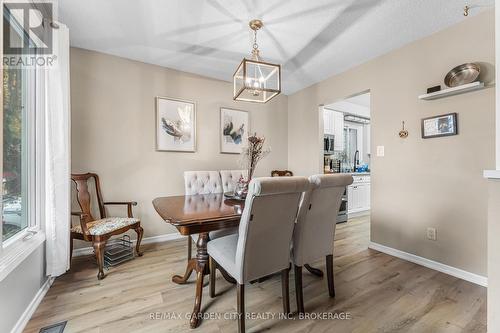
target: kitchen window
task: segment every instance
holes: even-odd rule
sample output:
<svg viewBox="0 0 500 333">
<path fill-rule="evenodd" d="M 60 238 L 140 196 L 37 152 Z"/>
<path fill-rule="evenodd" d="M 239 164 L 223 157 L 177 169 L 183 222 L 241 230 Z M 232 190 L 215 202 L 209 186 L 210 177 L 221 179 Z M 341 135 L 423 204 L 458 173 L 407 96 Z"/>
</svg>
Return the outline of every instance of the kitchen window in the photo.
<svg viewBox="0 0 500 333">
<path fill-rule="evenodd" d="M 345 144 L 344 148 L 344 152 L 350 167 L 352 170 L 354 167 L 354 160 L 355 152 L 359 150 L 359 157 L 358 157 L 360 164 L 363 164 L 363 125 L 349 122 L 345 122 L 344 129 L 344 140 Z"/>
</svg>

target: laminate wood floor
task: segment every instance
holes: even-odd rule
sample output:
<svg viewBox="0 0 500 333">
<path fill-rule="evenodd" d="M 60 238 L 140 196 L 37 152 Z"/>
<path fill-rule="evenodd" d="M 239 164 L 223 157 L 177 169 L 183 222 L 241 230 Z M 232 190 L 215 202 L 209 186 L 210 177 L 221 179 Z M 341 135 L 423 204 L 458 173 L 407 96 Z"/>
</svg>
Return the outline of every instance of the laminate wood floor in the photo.
<svg viewBox="0 0 500 333">
<path fill-rule="evenodd" d="M 247 332 L 390 332 L 486 332 L 486 289 L 470 283 L 394 257 L 369 249 L 369 217 L 360 217 L 339 226 L 336 234 L 334 262 L 336 297 L 329 299 L 326 280 L 310 275 L 306 270 L 303 274 L 305 308 L 311 317 L 298 319 L 296 315 L 287 320 L 277 318 L 282 309 L 280 277 L 276 276 L 266 281 L 245 286 L 246 310 L 257 318 L 246 321 Z M 25 329 L 27 333 L 37 333 L 41 327 L 67 320 L 66 333 L 182 332 L 236 332 L 237 324 L 234 318 L 223 319 L 236 313 L 236 288 L 217 275 L 217 298 L 210 299 L 207 286 L 204 291 L 202 309 L 213 318 L 204 319 L 198 329 L 191 330 L 185 316 L 192 311 L 194 296 L 194 273 L 188 285 L 177 285 L 171 282 L 172 275 L 184 272 L 186 260 L 186 240 L 144 245 L 145 255 L 111 270 L 103 281 L 98 281 L 95 260 L 90 256 L 75 258 L 70 272 L 56 279 Z M 292 311 L 296 311 L 293 272 L 290 276 L 290 297 Z M 324 270 L 326 264 L 322 261 L 312 265 Z"/>
</svg>

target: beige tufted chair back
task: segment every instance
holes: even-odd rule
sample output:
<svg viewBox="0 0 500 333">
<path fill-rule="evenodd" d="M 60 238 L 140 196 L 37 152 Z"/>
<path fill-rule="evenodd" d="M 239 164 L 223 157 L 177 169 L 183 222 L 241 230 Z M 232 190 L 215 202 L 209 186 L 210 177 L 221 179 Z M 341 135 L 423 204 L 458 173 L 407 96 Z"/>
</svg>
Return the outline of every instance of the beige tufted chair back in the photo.
<svg viewBox="0 0 500 333">
<path fill-rule="evenodd" d="M 185 190 L 185 194 L 188 195 L 203 194 L 218 193 L 222 193 L 223 191 L 220 175 L 218 171 L 184 171 Z"/>
<path fill-rule="evenodd" d="M 308 191 L 310 184 L 306 177 L 263 177 L 253 179 L 250 183 L 244 209 L 239 227 L 239 233 L 235 261 L 237 272 L 233 277 L 241 284 L 279 271 L 288 267 L 290 262 L 290 245 L 300 200 L 304 191 Z"/>
<path fill-rule="evenodd" d="M 293 261 L 295 265 L 300 266 L 310 263 L 324 256 L 333 254 L 333 248 L 336 225 L 336 221 L 345 187 L 353 183 L 353 177 L 349 174 L 333 174 L 331 175 L 315 175 L 308 178 L 311 184 L 311 189 L 305 192 L 301 202 L 293 236 Z"/>
<path fill-rule="evenodd" d="M 248 174 L 247 170 L 221 170 L 220 173 L 221 178 L 222 182 L 223 191 L 226 192 L 231 192 L 235 191 L 238 180 L 242 177 L 246 180 Z"/>
</svg>

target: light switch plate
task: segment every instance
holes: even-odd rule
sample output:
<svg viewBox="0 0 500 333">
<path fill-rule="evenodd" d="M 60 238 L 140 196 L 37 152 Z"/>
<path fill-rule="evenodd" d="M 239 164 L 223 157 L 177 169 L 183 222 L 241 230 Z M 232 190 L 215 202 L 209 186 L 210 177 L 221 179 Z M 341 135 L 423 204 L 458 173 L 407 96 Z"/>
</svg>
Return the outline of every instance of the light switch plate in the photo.
<svg viewBox="0 0 500 333">
<path fill-rule="evenodd" d="M 385 147 L 383 146 L 377 146 L 377 157 L 384 157 L 385 153 Z"/>
</svg>

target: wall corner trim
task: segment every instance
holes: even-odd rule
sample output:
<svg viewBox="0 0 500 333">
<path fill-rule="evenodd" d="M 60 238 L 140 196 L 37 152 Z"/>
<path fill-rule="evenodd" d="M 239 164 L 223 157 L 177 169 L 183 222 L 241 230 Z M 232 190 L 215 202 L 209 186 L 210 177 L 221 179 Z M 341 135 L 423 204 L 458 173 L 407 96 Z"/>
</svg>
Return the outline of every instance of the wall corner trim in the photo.
<svg viewBox="0 0 500 333">
<path fill-rule="evenodd" d="M 425 258 L 399 250 L 379 244 L 374 242 L 370 242 L 369 248 L 410 262 L 456 277 L 487 288 L 488 282 L 487 277 L 468 272 L 461 269 L 450 266 Z"/>
<path fill-rule="evenodd" d="M 50 276 L 48 276 L 44 284 L 40 288 L 30 303 L 16 323 L 10 333 L 22 333 L 34 313 L 46 294 L 50 288 L 55 278 Z"/>
<path fill-rule="evenodd" d="M 148 237 L 143 238 L 141 245 L 146 244 L 158 243 L 172 241 L 182 239 L 187 237 L 177 233 L 168 233 L 170 234 L 165 234 L 156 236 Z M 82 248 L 74 249 L 73 253 L 73 257 L 75 257 L 93 254 L 94 252 L 93 248 L 91 247 L 86 247 Z M 137 240 L 133 240 L 134 245 L 136 241 Z"/>
<path fill-rule="evenodd" d="M 484 178 L 495 179 L 500 179 L 500 170 L 484 170 L 483 175 Z"/>
</svg>

